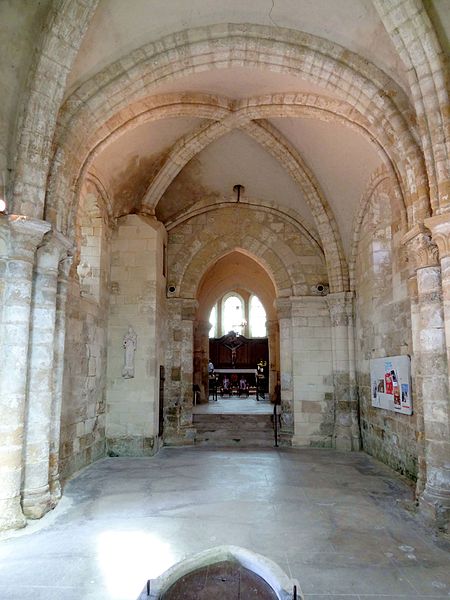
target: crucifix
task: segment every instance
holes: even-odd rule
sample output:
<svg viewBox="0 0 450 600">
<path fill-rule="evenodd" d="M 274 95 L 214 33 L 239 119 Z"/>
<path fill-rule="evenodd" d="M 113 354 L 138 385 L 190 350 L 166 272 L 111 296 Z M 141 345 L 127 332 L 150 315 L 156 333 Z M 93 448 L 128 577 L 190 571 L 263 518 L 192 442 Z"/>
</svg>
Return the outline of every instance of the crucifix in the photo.
<svg viewBox="0 0 450 600">
<path fill-rule="evenodd" d="M 223 345 L 231 351 L 231 360 L 232 368 L 235 368 L 236 364 L 236 357 L 237 349 L 242 346 L 244 342 L 240 340 L 237 334 L 233 331 L 231 331 L 224 340 Z"/>
</svg>

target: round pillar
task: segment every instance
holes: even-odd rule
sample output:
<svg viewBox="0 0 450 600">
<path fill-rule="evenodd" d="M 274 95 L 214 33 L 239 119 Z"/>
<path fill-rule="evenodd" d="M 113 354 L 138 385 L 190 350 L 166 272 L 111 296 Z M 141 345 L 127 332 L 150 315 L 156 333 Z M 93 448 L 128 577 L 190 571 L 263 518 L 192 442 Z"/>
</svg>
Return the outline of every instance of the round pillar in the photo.
<svg viewBox="0 0 450 600">
<path fill-rule="evenodd" d="M 268 339 L 269 353 L 269 397 L 273 400 L 275 392 L 275 387 L 277 384 L 277 380 L 280 371 L 279 358 L 279 325 L 277 320 L 266 321 L 266 326 Z"/>
<path fill-rule="evenodd" d="M 416 362 L 416 380 L 419 386 L 423 404 L 425 439 L 426 480 L 425 487 L 420 499 L 420 506 L 435 522 L 441 529 L 447 529 L 450 518 L 450 441 L 449 420 L 450 414 L 447 346 L 445 331 L 444 308 L 442 293 L 441 271 L 438 248 L 431 238 L 430 231 L 422 226 L 417 226 L 405 236 L 404 241 L 408 246 L 410 256 L 414 258 L 416 264 L 418 303 L 420 320 L 419 353 Z"/>
<path fill-rule="evenodd" d="M 44 235 L 52 227 L 47 222 L 16 215 L 0 216 L 0 259 L 2 270 L 0 277 L 0 291 L 3 297 L 3 307 L 0 318 L 0 350 L 2 358 L 0 365 L 0 412 L 2 416 L 0 427 L 0 479 L 2 483 L 0 487 L 0 530 L 21 527 L 26 523 L 21 506 L 22 454 L 23 456 L 25 402 L 27 387 L 27 376 L 33 268 L 36 250 Z"/>
<path fill-rule="evenodd" d="M 360 450 L 360 436 L 358 422 L 354 351 L 354 329 L 353 306 L 353 295 L 350 291 L 327 294 L 326 299 L 330 313 L 333 369 L 333 379 L 335 410 L 335 428 L 334 435 L 335 447 L 340 450 Z"/>
<path fill-rule="evenodd" d="M 66 305 L 68 289 L 68 279 L 69 273 L 72 263 L 72 256 L 62 259 L 59 264 L 57 285 L 54 345 L 53 372 L 53 396 L 51 412 L 50 429 L 49 472 L 49 480 L 50 492 L 53 504 L 57 503 L 61 496 L 61 489 L 59 471 L 59 454 L 61 419 L 61 413 L 63 386 L 64 362 L 65 337 L 66 329 Z"/>
<path fill-rule="evenodd" d="M 39 518 L 54 506 L 50 493 L 49 478 L 50 432 L 51 427 L 53 392 L 56 305 L 58 270 L 60 261 L 67 256 L 67 247 L 61 235 L 48 233 L 43 244 L 37 249 L 32 295 L 32 305 L 31 309 L 28 378 L 28 390 L 25 420 L 24 467 L 22 498 L 23 513 L 29 518 Z"/>
<path fill-rule="evenodd" d="M 293 353 L 292 336 L 292 320 L 291 316 L 292 306 L 291 298 L 277 298 L 276 304 L 279 326 L 280 369 L 281 399 L 281 425 L 280 440 L 282 445 L 291 445 L 294 431 L 294 401 L 293 368 L 292 357 Z"/>
</svg>

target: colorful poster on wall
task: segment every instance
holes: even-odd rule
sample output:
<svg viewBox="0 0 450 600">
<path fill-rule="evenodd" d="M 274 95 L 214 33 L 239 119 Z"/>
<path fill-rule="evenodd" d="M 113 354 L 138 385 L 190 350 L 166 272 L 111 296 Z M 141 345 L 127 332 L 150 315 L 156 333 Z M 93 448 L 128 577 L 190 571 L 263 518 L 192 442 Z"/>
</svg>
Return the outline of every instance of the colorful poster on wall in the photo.
<svg viewBox="0 0 450 600">
<path fill-rule="evenodd" d="M 405 414 L 412 415 L 411 378 L 410 356 L 395 356 L 370 360 L 371 390 L 372 406 Z"/>
</svg>

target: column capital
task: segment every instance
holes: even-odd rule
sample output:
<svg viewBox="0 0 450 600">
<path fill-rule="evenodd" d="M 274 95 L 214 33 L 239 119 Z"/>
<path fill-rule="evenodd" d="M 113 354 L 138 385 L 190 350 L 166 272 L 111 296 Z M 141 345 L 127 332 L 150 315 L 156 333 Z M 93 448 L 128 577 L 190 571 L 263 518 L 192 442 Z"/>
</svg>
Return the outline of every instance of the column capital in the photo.
<svg viewBox="0 0 450 600">
<path fill-rule="evenodd" d="M 73 242 L 57 231 L 50 231 L 45 234 L 42 243 L 37 249 L 38 263 L 38 267 L 46 269 L 58 269 L 58 264 L 68 258 L 72 259 L 74 248 Z"/>
<path fill-rule="evenodd" d="M 438 246 L 440 259 L 446 258 L 450 256 L 450 213 L 445 213 L 424 219 L 425 226 L 431 231 L 433 242 Z"/>
<path fill-rule="evenodd" d="M 407 246 L 409 257 L 415 261 L 415 266 L 416 270 L 428 267 L 434 267 L 439 265 L 439 255 L 438 246 L 433 242 L 430 231 L 423 223 L 419 223 L 403 236 L 402 243 Z"/>
<path fill-rule="evenodd" d="M 274 303 L 277 313 L 279 319 L 287 319 L 291 318 L 292 305 L 292 301 L 290 297 L 282 297 L 276 299 Z"/>
<path fill-rule="evenodd" d="M 51 224 L 45 221 L 21 215 L 2 215 L 0 218 L 0 231 L 3 244 L 0 244 L 0 253 L 4 253 L 13 259 L 13 257 L 22 259 L 33 260 L 35 251 L 41 242 L 44 236 L 51 228 Z"/>
</svg>

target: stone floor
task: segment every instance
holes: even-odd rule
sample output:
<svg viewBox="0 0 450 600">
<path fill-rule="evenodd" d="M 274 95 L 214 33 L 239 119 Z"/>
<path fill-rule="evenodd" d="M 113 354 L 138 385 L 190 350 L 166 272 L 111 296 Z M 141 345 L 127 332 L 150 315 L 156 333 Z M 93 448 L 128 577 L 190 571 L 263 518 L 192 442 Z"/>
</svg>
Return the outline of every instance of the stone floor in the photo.
<svg viewBox="0 0 450 600">
<path fill-rule="evenodd" d="M 387 468 L 362 453 L 340 453 L 329 450 L 165 448 L 154 458 L 111 458 L 100 461 L 84 470 L 67 484 L 64 497 L 59 506 L 42 520 L 0 542 L 0 599 L 8 600 L 136 600 L 147 578 L 153 578 L 186 556 L 222 544 L 242 546 L 271 558 L 301 584 L 306 600 L 433 599 L 450 597 L 450 555 L 445 540 L 436 540 L 414 515 L 403 507 L 411 497 L 411 489 Z"/>
</svg>

